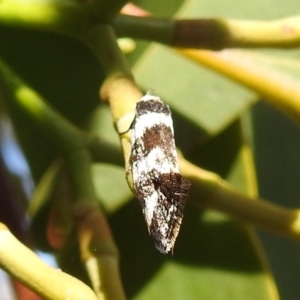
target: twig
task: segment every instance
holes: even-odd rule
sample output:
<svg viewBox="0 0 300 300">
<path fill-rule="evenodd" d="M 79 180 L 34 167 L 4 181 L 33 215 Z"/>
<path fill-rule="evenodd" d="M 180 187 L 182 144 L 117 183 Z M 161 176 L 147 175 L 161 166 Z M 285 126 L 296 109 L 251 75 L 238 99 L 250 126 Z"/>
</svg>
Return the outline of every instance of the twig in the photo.
<svg viewBox="0 0 300 300">
<path fill-rule="evenodd" d="M 15 76 L 4 64 L 0 62 L 0 76 L 7 92 L 9 105 L 14 105 L 21 109 L 37 122 L 37 123 L 54 142 L 63 157 L 63 162 L 67 164 L 72 187 L 74 191 L 72 204 L 68 203 L 74 210 L 74 218 L 76 219 L 77 231 L 83 260 L 89 271 L 92 275 L 91 279 L 98 295 L 102 295 L 111 299 L 125 299 L 118 271 L 118 256 L 116 247 L 109 229 L 109 226 L 103 214 L 99 209 L 93 185 L 91 170 L 92 161 L 89 152 L 88 148 L 90 141 L 97 142 L 89 134 L 79 129 L 69 122 L 62 116 L 48 105 L 41 97 Z M 99 268 L 91 267 L 90 262 L 93 258 Z M 56 172 L 58 168 L 53 168 L 52 175 Z M 38 207 L 32 207 L 32 214 Z M 51 184 L 45 187 L 51 188 Z M 47 193 L 47 189 L 41 192 Z M 109 247 L 110 252 L 106 253 Z M 97 279 L 96 283 L 93 279 Z M 101 285 L 97 284 L 101 281 Z"/>
<path fill-rule="evenodd" d="M 32 118 L 37 123 L 38 127 L 43 129 L 47 135 L 57 147 L 60 150 L 67 152 L 71 149 L 86 146 L 90 140 L 90 136 L 72 124 L 57 111 L 50 106 L 42 97 L 21 80 L 0 60 L 0 79 L 2 87 L 6 94 L 6 98 L 8 105 L 17 107 Z"/>
<path fill-rule="evenodd" d="M 95 300 L 97 299 L 93 291 L 87 286 L 77 279 L 65 273 L 60 270 L 54 269 L 46 264 L 37 257 L 38 256 L 21 243 L 12 235 L 4 224 L 0 223 L 0 265 L 1 267 L 38 294 L 44 299 L 66 300 L 64 299 L 75 300 L 85 299 L 88 300 Z"/>
<path fill-rule="evenodd" d="M 192 186 L 190 194 L 193 200 L 192 204 L 198 206 L 196 207 L 214 209 L 228 214 L 244 222 L 248 222 L 256 226 L 290 237 L 297 239 L 300 239 L 300 209 L 287 209 L 259 199 L 255 199 L 237 192 L 227 183 L 214 173 L 206 171 L 192 164 L 181 157 L 180 164 L 182 174 L 192 181 Z"/>
<path fill-rule="evenodd" d="M 121 9 L 128 1 L 124 0 L 104 0 L 82 1 L 70 0 L 58 1 L 52 0 L 54 1 L 18 0 L 2 0 L 0 4 L 0 24 L 15 27 L 54 32 L 73 36 L 77 37 L 83 33 L 94 24 L 98 22 L 102 23 L 109 22 L 116 16 Z"/>
<path fill-rule="evenodd" d="M 300 17 L 298 16 L 271 21 L 253 21 L 241 20 L 219 19 L 185 19 L 179 20 L 150 17 L 140 17 L 124 15 L 119 15 L 114 20 L 114 25 L 119 36 L 127 36 L 133 38 L 159 42 L 173 47 L 194 48 L 217 50 L 228 48 L 256 48 L 260 47 L 283 48 L 294 48 L 300 46 Z"/>
<path fill-rule="evenodd" d="M 71 180 L 72 186 L 74 190 L 74 201 L 72 205 L 72 210 L 76 226 L 76 230 L 78 237 L 80 248 L 81 257 L 89 274 L 94 289 L 99 299 L 105 299 L 120 300 L 125 299 L 125 296 L 119 274 L 119 260 L 118 251 L 113 239 L 108 222 L 99 207 L 95 193 L 92 179 L 91 166 L 92 161 L 88 150 L 84 149 L 80 149 L 69 154 L 66 158 Z"/>
<path fill-rule="evenodd" d="M 126 59 L 118 46 L 113 28 L 107 25 L 95 25 L 83 39 L 94 52 L 106 75 L 106 78 L 100 90 L 100 98 L 109 103 L 113 120 L 114 123 L 119 134 L 125 161 L 125 167 L 127 171 L 129 170 L 129 164 L 131 152 L 130 135 L 129 129 L 135 116 L 135 110 L 136 104 L 142 96 L 142 93 L 135 83 L 129 66 Z M 132 181 L 129 172 L 127 172 L 127 181 L 132 189 Z"/>
</svg>

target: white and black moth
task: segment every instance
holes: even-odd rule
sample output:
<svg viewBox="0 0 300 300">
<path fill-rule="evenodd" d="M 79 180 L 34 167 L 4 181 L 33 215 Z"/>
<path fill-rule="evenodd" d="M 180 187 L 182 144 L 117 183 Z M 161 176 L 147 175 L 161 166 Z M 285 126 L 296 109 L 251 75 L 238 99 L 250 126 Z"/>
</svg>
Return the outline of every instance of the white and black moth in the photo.
<svg viewBox="0 0 300 300">
<path fill-rule="evenodd" d="M 165 105 L 159 97 L 152 95 L 148 93 L 137 103 L 134 121 L 131 126 L 131 144 L 132 148 L 131 159 L 131 169 L 134 188 L 138 199 L 142 207 L 143 212 L 148 228 L 149 234 L 153 237 L 156 247 L 160 252 L 165 254 L 173 250 L 176 239 L 178 235 L 184 212 L 184 208 L 191 183 L 180 175 L 179 170 L 176 149 L 175 145 L 173 123 L 169 106 Z"/>
</svg>

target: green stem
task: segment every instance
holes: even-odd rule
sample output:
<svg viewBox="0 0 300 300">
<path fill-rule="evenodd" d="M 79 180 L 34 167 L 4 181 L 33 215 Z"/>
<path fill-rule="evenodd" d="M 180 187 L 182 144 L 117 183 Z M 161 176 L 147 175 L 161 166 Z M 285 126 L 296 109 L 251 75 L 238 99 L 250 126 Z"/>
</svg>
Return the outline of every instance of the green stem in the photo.
<svg viewBox="0 0 300 300">
<path fill-rule="evenodd" d="M 65 160 L 66 160 L 71 179 L 76 201 L 81 201 L 91 203 L 97 206 L 98 202 L 95 194 L 92 177 L 91 168 L 92 163 L 90 154 L 88 150 L 84 148 L 78 148 L 70 152 L 65 155 Z"/>
<path fill-rule="evenodd" d="M 121 152 L 120 147 L 119 147 L 104 140 L 102 140 L 97 138 L 93 139 L 92 139 L 90 144 L 89 145 L 89 149 L 91 153 L 94 162 L 104 162 L 110 164 L 112 164 L 123 167 L 124 165 L 124 159 Z"/>
<path fill-rule="evenodd" d="M 68 151 L 71 149 L 81 147 L 88 144 L 90 137 L 85 133 L 77 128 L 56 111 L 46 104 L 46 101 L 32 89 L 30 88 L 23 82 L 0 60 L 0 79 L 7 95 L 6 99 L 8 104 L 16 106 L 35 120 L 38 126 L 44 130 L 46 134 L 50 137 L 59 150 Z"/>
<path fill-rule="evenodd" d="M 126 0 L 99 0 L 87 1 L 65 0 L 64 1 L 58 0 L 39 1 L 35 0 L 2 0 L 0 4 L 0 24 L 24 28 L 28 28 L 38 30 L 44 30 L 66 34 L 78 37 L 82 34 L 90 27 L 97 22 L 110 22 L 127 2 Z"/>
<path fill-rule="evenodd" d="M 36 254 L 29 249 L 17 240 L 1 222 L 0 224 L 0 266 L 5 270 L 24 284 L 29 288 L 34 291 L 44 299 L 48 299 L 63 300 L 67 299 L 74 300 L 84 299 L 89 300 L 96 300 L 97 298 L 91 289 L 77 279 L 57 269 L 52 268 L 39 259 Z"/>
<path fill-rule="evenodd" d="M 82 31 L 89 21 L 87 17 L 88 13 L 88 6 L 82 3 L 69 0 L 70 1 L 56 1 L 16 0 L 5 0 L 0 2 L 0 24 L 18 27 L 42 30 L 48 30 L 53 32 L 68 33 L 73 34 Z"/>
<path fill-rule="evenodd" d="M 91 159 L 88 150 L 81 149 L 68 154 L 66 158 L 71 179 L 75 194 L 75 200 L 72 207 L 81 253 L 81 257 L 85 265 L 95 291 L 100 299 L 112 299 L 121 300 L 125 298 L 119 272 L 119 258 L 118 251 L 112 236 L 109 225 L 102 211 L 99 209 L 93 185 L 91 167 Z"/>
<path fill-rule="evenodd" d="M 118 35 L 158 42 L 174 47 L 193 48 L 198 48 L 216 50 L 227 48 L 252 48 L 265 47 L 290 48 L 299 47 L 300 43 L 300 16 L 293 17 L 271 21 L 254 21 L 221 19 L 212 19 L 176 20 L 147 17 L 141 17 L 120 15 L 115 18 L 114 23 Z"/>
<path fill-rule="evenodd" d="M 125 57 L 118 46 L 114 30 L 111 26 L 105 25 L 95 25 L 87 34 L 84 38 L 84 40 L 93 51 L 101 65 L 106 75 L 106 79 L 102 85 L 100 92 L 100 98 L 109 103 L 113 120 L 119 134 L 125 160 L 125 165 L 127 172 L 127 180 L 131 188 L 132 184 L 129 168 L 129 164 L 131 152 L 130 135 L 129 129 L 135 116 L 135 110 L 136 104 L 142 96 L 141 92 L 134 81 L 130 68 Z"/>
<path fill-rule="evenodd" d="M 254 199 L 248 196 L 238 193 L 217 175 L 199 168 L 180 157 L 180 165 L 182 174 L 192 182 L 192 187 L 190 193 L 191 199 L 195 199 L 191 203 L 202 209 L 207 208 L 218 210 L 228 214 L 240 220 L 283 235 L 297 239 L 300 239 L 300 210 L 287 209 L 259 199 Z"/>
<path fill-rule="evenodd" d="M 174 33 L 174 20 L 151 17 L 141 17 L 125 15 L 120 14 L 116 17 L 113 22 L 114 27 L 118 36 L 123 37 L 130 37 L 136 39 L 140 39 L 157 42 L 168 45 L 172 45 L 172 37 Z"/>
</svg>

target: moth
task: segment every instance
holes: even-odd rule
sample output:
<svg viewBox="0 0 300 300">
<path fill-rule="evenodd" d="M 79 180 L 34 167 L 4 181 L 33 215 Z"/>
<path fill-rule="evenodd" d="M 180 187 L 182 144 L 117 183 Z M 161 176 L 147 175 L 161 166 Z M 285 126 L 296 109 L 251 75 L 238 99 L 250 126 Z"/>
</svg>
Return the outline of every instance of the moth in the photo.
<svg viewBox="0 0 300 300">
<path fill-rule="evenodd" d="M 131 144 L 132 148 L 130 164 L 134 188 L 145 218 L 149 233 L 154 240 L 156 248 L 161 252 L 165 254 L 173 250 L 176 239 L 181 225 L 188 193 L 191 183 L 181 175 L 179 171 L 177 155 L 175 144 L 174 135 L 173 123 L 169 106 L 165 105 L 160 98 L 147 92 L 136 105 L 135 117 L 131 126 Z"/>
</svg>

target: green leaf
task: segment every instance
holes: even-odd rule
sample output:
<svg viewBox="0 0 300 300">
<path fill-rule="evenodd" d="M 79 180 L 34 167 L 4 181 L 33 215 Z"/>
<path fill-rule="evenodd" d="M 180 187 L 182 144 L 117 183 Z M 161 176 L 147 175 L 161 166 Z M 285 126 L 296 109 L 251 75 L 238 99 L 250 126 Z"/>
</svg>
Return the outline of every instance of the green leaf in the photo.
<svg viewBox="0 0 300 300">
<path fill-rule="evenodd" d="M 134 74 L 140 86 L 147 90 L 152 89 L 166 101 L 170 104 L 173 109 L 184 117 L 198 126 L 210 136 L 217 134 L 253 104 L 256 98 L 255 95 L 248 90 L 237 85 L 231 81 L 203 67 L 200 67 L 193 62 L 162 46 L 155 45 L 150 47 L 139 61 L 134 65 Z"/>
</svg>

